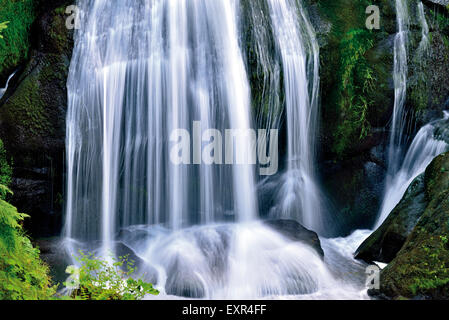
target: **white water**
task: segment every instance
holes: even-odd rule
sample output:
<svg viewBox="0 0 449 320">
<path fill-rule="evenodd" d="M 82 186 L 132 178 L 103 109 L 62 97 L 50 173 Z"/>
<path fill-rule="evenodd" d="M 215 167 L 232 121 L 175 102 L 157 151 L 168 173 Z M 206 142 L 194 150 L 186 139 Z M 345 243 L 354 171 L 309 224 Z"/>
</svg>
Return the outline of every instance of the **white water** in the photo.
<svg viewBox="0 0 449 320">
<path fill-rule="evenodd" d="M 396 5 L 397 25 L 398 31 L 395 37 L 394 46 L 394 71 L 393 75 L 395 92 L 394 106 L 388 154 L 388 173 L 386 186 L 390 184 L 392 178 L 396 173 L 401 165 L 403 148 L 405 136 L 406 122 L 406 113 L 404 109 L 404 105 L 406 100 L 408 64 L 407 63 L 407 53 L 409 26 L 409 18 L 408 5 L 406 0 L 396 0 Z"/>
<path fill-rule="evenodd" d="M 422 38 L 419 45 L 418 50 L 418 57 L 421 58 L 428 51 L 430 43 L 429 42 L 429 27 L 427 22 L 425 16 L 424 6 L 422 2 L 418 2 L 418 17 L 422 30 Z"/>
<path fill-rule="evenodd" d="M 436 139 L 434 135 L 434 124 L 438 122 L 447 120 L 447 114 L 444 119 L 436 121 L 425 126 L 418 132 L 407 152 L 401 168 L 389 182 L 381 208 L 380 214 L 375 226 L 376 230 L 385 220 L 400 201 L 408 188 L 415 178 L 422 174 L 434 158 L 448 150 L 449 146 L 443 141 Z"/>
<path fill-rule="evenodd" d="M 199 299 L 369 299 L 365 285 L 367 264 L 354 260 L 352 255 L 358 244 L 368 236 L 369 231 L 358 231 L 346 238 L 320 239 L 325 255 L 324 260 L 310 247 L 298 242 L 293 242 L 259 222 L 248 223 L 199 226 L 174 231 L 158 226 L 148 226 L 138 225 L 129 227 L 123 230 L 115 245 L 127 249 L 126 253 L 132 253 L 137 259 L 138 275 L 154 283 L 160 292 L 159 296 L 148 296 L 147 299 L 182 299 L 186 297 Z M 91 245 L 71 242 L 71 249 L 93 250 Z"/>
<path fill-rule="evenodd" d="M 406 182 L 404 181 L 398 181 L 396 178 L 402 164 L 403 148 L 406 132 L 406 114 L 404 107 L 406 99 L 408 66 L 407 65 L 407 52 L 409 25 L 409 14 L 406 0 L 396 0 L 396 13 L 397 27 L 398 31 L 395 37 L 394 46 L 394 66 L 393 77 L 395 90 L 394 105 L 387 159 L 388 164 L 383 203 L 376 222 L 376 229 L 384 221 L 390 212 L 399 201 L 395 203 L 397 196 L 402 197 L 401 192 L 404 187 L 396 184 Z M 397 193 L 392 201 L 392 191 Z M 396 189 L 400 187 L 399 191 Z M 391 187 L 395 185 L 395 188 Z"/>
<path fill-rule="evenodd" d="M 282 64 L 284 79 L 288 147 L 287 170 L 284 175 L 278 197 L 279 199 L 281 217 L 295 219 L 299 221 L 305 226 L 317 232 L 322 232 L 323 228 L 319 187 L 316 185 L 314 169 L 314 150 L 318 111 L 319 75 L 319 47 L 313 29 L 301 3 L 293 0 L 268 0 L 271 19 Z"/>
<path fill-rule="evenodd" d="M 164 223 L 172 229 L 178 229 L 192 224 L 219 221 L 231 214 L 236 221 L 247 221 L 256 218 L 255 183 L 253 168 L 247 165 L 227 166 L 198 166 L 174 165 L 169 160 L 169 139 L 173 130 L 178 128 L 191 129 L 193 120 L 200 120 L 205 128 L 223 129 L 227 128 L 246 129 L 251 128 L 249 86 L 238 39 L 238 1 L 155 1 L 138 2 L 129 0 L 114 4 L 105 0 L 94 1 L 82 0 L 79 5 L 87 14 L 83 23 L 87 27 L 78 31 L 68 84 L 69 94 L 69 109 L 67 122 L 68 168 L 68 196 L 66 233 L 67 237 L 101 239 L 106 250 L 110 249 L 115 233 L 122 227 L 144 223 Z M 236 144 L 236 153 L 243 153 L 240 144 Z"/>
<path fill-rule="evenodd" d="M 0 100 L 6 92 L 7 91 L 10 80 L 12 79 L 16 72 L 13 72 L 8 78 L 6 84 L 4 88 L 0 88 Z"/>
</svg>

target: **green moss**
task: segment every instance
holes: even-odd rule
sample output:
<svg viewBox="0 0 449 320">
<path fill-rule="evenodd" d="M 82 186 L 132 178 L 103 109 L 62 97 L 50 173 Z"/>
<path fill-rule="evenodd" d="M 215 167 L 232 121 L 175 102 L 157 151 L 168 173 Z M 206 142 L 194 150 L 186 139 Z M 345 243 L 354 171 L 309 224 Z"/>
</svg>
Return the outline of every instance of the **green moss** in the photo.
<svg viewBox="0 0 449 320">
<path fill-rule="evenodd" d="M 39 82 L 34 76 L 26 79 L 21 83 L 14 96 L 3 106 L 2 114 L 6 122 L 12 124 L 14 123 L 23 128 L 26 128 L 27 134 L 34 136 L 44 135 L 52 131 L 51 126 L 46 114 L 46 105 L 42 99 L 40 91 Z"/>
<path fill-rule="evenodd" d="M 340 44 L 341 60 L 340 68 L 338 73 L 339 79 L 336 95 L 338 111 L 340 115 L 340 120 L 335 133 L 335 142 L 333 146 L 334 151 L 340 156 L 345 152 L 348 145 L 355 140 L 362 140 L 369 134 L 370 128 L 370 124 L 367 119 L 368 109 L 372 106 L 372 102 L 369 97 L 369 93 L 374 90 L 375 79 L 373 75 L 373 69 L 369 66 L 365 57 L 367 50 L 371 49 L 373 45 L 373 41 L 371 32 L 361 29 L 355 29 L 346 33 Z"/>
<path fill-rule="evenodd" d="M 4 72 L 10 72 L 19 64 L 27 58 L 30 46 L 29 31 L 31 25 L 35 17 L 33 0 L 0 0 L 0 21 L 2 22 L 9 21 L 8 27 L 4 30 L 2 32 L 3 39 L 0 39 L 0 76 L 6 76 Z"/>
<path fill-rule="evenodd" d="M 449 166 L 449 152 L 435 159 L 425 172 L 426 196 L 429 200 L 429 204 L 398 255 L 381 273 L 381 291 L 390 297 L 401 296 L 412 298 L 417 296 L 441 299 L 449 299 L 449 248 L 448 244 L 449 224 L 449 172 L 440 170 Z"/>
</svg>

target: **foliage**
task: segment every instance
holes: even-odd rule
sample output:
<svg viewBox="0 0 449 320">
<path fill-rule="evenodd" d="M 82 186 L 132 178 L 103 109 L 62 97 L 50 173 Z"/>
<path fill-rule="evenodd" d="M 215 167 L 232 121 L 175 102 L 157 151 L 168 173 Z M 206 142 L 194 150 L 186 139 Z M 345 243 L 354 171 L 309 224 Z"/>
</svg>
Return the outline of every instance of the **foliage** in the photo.
<svg viewBox="0 0 449 320">
<path fill-rule="evenodd" d="M 386 110 L 385 103 L 386 97 L 389 93 L 387 84 L 391 71 L 390 53 L 384 50 L 374 54 L 374 47 L 385 38 L 390 27 L 387 22 L 391 19 L 381 19 L 381 30 L 367 30 L 366 25 L 366 8 L 373 3 L 366 0 L 355 1 L 349 0 L 338 0 L 334 1 L 318 0 L 318 6 L 321 15 L 328 20 L 331 26 L 330 32 L 326 37 L 326 43 L 320 51 L 321 71 L 322 105 L 322 120 L 331 146 L 331 150 L 335 158 L 345 158 L 352 151 L 354 146 L 369 135 L 371 127 L 379 124 L 372 122 L 380 118 Z M 381 14 L 386 17 L 392 15 L 389 11 L 390 7 L 382 1 Z M 376 90 L 373 89 L 375 81 L 377 86 Z"/>
<path fill-rule="evenodd" d="M 0 21 L 3 21 L 0 25 L 0 31 L 2 31 L 0 42 L 0 76 L 5 72 L 9 72 L 25 59 L 27 58 L 30 44 L 29 31 L 31 25 L 35 17 L 33 0 L 0 0 Z M 9 22 L 7 28 L 5 28 L 7 20 Z"/>
<path fill-rule="evenodd" d="M 2 30 L 7 29 L 7 24 L 10 22 L 8 21 L 0 23 L 0 39 L 3 39 L 3 36 L 1 34 Z"/>
<path fill-rule="evenodd" d="M 39 250 L 33 247 L 30 240 L 24 233 L 20 224 L 27 215 L 18 213 L 17 209 L 3 200 L 0 200 L 0 300 L 27 300 L 50 299 L 55 292 L 55 288 L 51 286 L 51 282 L 48 273 L 48 268 L 40 259 L 39 254 Z M 10 191 L 4 186 L 0 184 L 0 189 L 3 194 Z"/>
<path fill-rule="evenodd" d="M 108 261 L 97 258 L 92 253 L 86 254 L 80 250 L 80 256 L 75 259 L 82 265 L 79 269 L 68 267 L 67 272 L 72 274 L 72 278 L 77 278 L 78 288 L 72 291 L 71 297 L 78 300 L 139 300 L 143 299 L 145 295 L 150 294 L 155 295 L 160 294 L 158 290 L 154 289 L 152 284 L 144 282 L 142 279 L 135 280 L 129 276 L 137 270 L 134 266 L 134 261 L 128 259 L 128 256 L 119 257 L 119 259 L 112 258 Z M 74 283 L 63 283 L 69 288 Z M 124 267 L 126 267 L 126 271 L 123 271 Z"/>
<path fill-rule="evenodd" d="M 339 124 L 335 133 L 336 141 L 334 145 L 334 151 L 340 155 L 344 152 L 345 147 L 354 139 L 364 139 L 368 134 L 370 129 L 370 125 L 367 119 L 368 108 L 373 104 L 369 99 L 369 93 L 374 90 L 374 85 L 375 79 L 373 75 L 374 71 L 367 62 L 364 54 L 373 47 L 373 41 L 370 30 L 356 29 L 346 33 L 342 40 L 340 45 L 341 59 L 339 74 L 340 75 L 337 92 L 337 106 L 342 119 Z"/>
</svg>

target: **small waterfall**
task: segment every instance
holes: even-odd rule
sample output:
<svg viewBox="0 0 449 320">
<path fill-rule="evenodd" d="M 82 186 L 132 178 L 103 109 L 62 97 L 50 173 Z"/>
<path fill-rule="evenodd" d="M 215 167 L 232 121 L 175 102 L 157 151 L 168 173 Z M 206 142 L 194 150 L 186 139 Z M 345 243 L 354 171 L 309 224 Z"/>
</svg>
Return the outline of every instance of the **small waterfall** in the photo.
<svg viewBox="0 0 449 320">
<path fill-rule="evenodd" d="M 393 115 L 388 153 L 388 169 L 387 186 L 390 180 L 398 170 L 401 164 L 405 133 L 406 121 L 406 114 L 404 107 L 406 99 L 408 66 L 407 63 L 407 49 L 408 43 L 409 21 L 408 2 L 405 0 L 396 0 L 396 10 L 398 31 L 395 37 L 394 46 L 394 72 L 393 76 L 394 80 L 395 94 Z"/>
<path fill-rule="evenodd" d="M 287 123 L 288 154 L 287 159 L 288 163 L 279 194 L 281 216 L 296 219 L 307 227 L 319 232 L 323 231 L 322 227 L 319 190 L 316 184 L 313 162 L 318 110 L 319 76 L 319 47 L 315 37 L 315 33 L 301 2 L 290 0 L 268 0 L 269 9 L 278 51 L 283 69 L 285 98 L 285 115 Z"/>
<path fill-rule="evenodd" d="M 438 120 L 423 127 L 417 134 L 409 148 L 403 162 L 402 166 L 387 186 L 387 190 L 381 207 L 381 211 L 375 227 L 377 230 L 400 201 L 408 188 L 415 178 L 424 172 L 427 167 L 435 157 L 441 154 L 449 149 L 449 147 L 447 143 L 436 138 L 434 134 L 435 129 L 435 125 L 441 122 L 447 122 L 448 118 L 446 114 L 444 120 Z"/>
<path fill-rule="evenodd" d="M 386 182 L 386 186 L 383 203 L 385 203 L 390 195 L 391 187 L 394 183 L 396 175 L 400 169 L 402 161 L 403 147 L 405 143 L 404 139 L 406 127 L 406 114 L 404 107 L 406 99 L 408 66 L 407 63 L 407 54 L 409 19 L 408 5 L 406 0 L 396 0 L 396 16 L 398 32 L 395 37 L 394 46 L 394 70 L 393 74 L 394 84 L 394 105 L 390 137 L 388 149 L 388 164 Z M 386 213 L 387 208 L 383 205 L 378 217 L 376 225 L 380 225 L 385 218 L 384 214 L 388 215 L 390 211 Z"/>
<path fill-rule="evenodd" d="M 7 91 L 10 80 L 13 78 L 16 72 L 16 71 L 12 73 L 8 78 L 6 84 L 4 88 L 0 88 L 0 100 L 6 92 Z"/>
<path fill-rule="evenodd" d="M 419 58 L 422 58 L 423 54 L 426 53 L 429 48 L 429 28 L 425 15 L 424 6 L 422 2 L 418 2 L 418 17 L 422 30 L 422 38 L 419 45 L 418 52 Z"/>
</svg>

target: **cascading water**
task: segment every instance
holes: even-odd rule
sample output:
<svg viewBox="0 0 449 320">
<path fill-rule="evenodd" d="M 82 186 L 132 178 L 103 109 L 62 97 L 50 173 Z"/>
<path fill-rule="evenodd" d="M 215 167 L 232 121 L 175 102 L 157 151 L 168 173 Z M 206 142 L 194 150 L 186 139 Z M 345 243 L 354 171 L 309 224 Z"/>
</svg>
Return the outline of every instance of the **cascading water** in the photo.
<svg viewBox="0 0 449 320">
<path fill-rule="evenodd" d="M 399 169 L 401 163 L 404 141 L 406 122 L 406 116 L 404 108 L 406 99 L 408 66 L 407 61 L 408 31 L 409 33 L 409 19 L 408 4 L 406 0 L 396 0 L 396 5 L 397 25 L 398 31 L 395 37 L 394 46 L 394 71 L 393 75 L 395 91 L 394 105 L 390 139 L 388 150 L 388 161 L 387 186 L 389 182 Z"/>
<path fill-rule="evenodd" d="M 346 282 L 343 275 L 306 244 L 295 242 L 257 221 L 257 209 L 254 167 L 244 164 L 207 166 L 193 156 L 193 163 L 177 165 L 170 161 L 172 132 L 177 129 L 184 129 L 188 132 L 202 132 L 206 129 L 251 129 L 250 92 L 239 36 L 242 4 L 238 0 L 156 1 L 123 0 L 117 3 L 105 0 L 79 0 L 83 28 L 77 31 L 68 84 L 69 106 L 67 121 L 67 150 L 68 172 L 67 205 L 65 232 L 72 252 L 77 248 L 96 250 L 104 256 L 108 251 L 133 253 L 139 261 L 141 270 L 161 291 L 163 295 L 215 298 L 249 298 L 285 296 L 319 298 L 367 297 L 363 280 Z M 284 74 L 288 139 L 288 170 L 285 175 L 282 202 L 287 217 L 298 219 L 311 228 L 319 229 L 319 206 L 313 170 L 313 149 L 318 103 L 318 47 L 312 27 L 300 2 L 266 0 L 275 39 Z M 200 149 L 218 136 L 193 137 L 193 151 Z M 364 265 L 348 259 L 362 275 Z M 244 153 L 243 145 L 236 144 L 236 153 Z M 274 120 L 268 125 L 275 127 L 280 122 Z M 344 254 L 335 251 L 331 257 Z M 204 144 L 195 145 L 199 138 Z"/>
<path fill-rule="evenodd" d="M 189 225 L 223 220 L 226 214 L 233 213 L 238 221 L 247 221 L 256 217 L 256 207 L 253 170 L 249 165 L 228 166 L 176 165 L 169 160 L 169 139 L 173 130 L 180 128 L 191 132 L 193 121 L 200 120 L 202 128 L 223 129 L 227 128 L 246 129 L 251 128 L 249 87 L 237 34 L 237 19 L 238 1 L 170 1 L 138 2 L 130 0 L 114 4 L 109 1 L 94 1 L 82 0 L 79 5 L 86 14 L 85 23 L 88 27 L 78 32 L 68 85 L 69 91 L 68 134 L 68 174 L 67 237 L 101 239 L 109 250 L 115 233 L 122 227 L 144 223 L 164 223 L 174 229 Z"/>
<path fill-rule="evenodd" d="M 435 139 L 433 133 L 434 128 L 433 123 L 424 126 L 417 134 L 409 148 L 403 161 L 401 157 L 404 142 L 403 136 L 405 133 L 405 118 L 404 107 L 406 91 L 407 69 L 407 49 L 408 15 L 407 4 L 400 0 L 396 1 L 397 15 L 397 19 L 399 31 L 395 40 L 395 70 L 394 74 L 395 86 L 395 101 L 392 131 L 390 139 L 386 190 L 379 216 L 376 222 L 375 228 L 378 228 L 383 223 L 390 213 L 399 202 L 410 184 L 416 177 L 422 173 L 434 158 L 446 150 L 447 146 L 445 142 Z M 417 50 L 418 57 L 421 61 L 422 56 L 427 50 L 429 43 L 428 35 L 429 31 L 422 2 L 419 2 L 417 6 L 418 16 L 422 29 L 422 38 L 419 46 Z"/>
<path fill-rule="evenodd" d="M 403 154 L 403 150 L 406 125 L 406 114 L 404 107 L 406 99 L 408 66 L 407 63 L 407 54 L 409 19 L 408 5 L 406 0 L 396 0 L 396 18 L 398 31 L 395 37 L 394 46 L 394 69 L 393 73 L 394 85 L 394 105 L 390 137 L 388 148 L 388 156 L 387 160 L 388 164 L 386 182 L 386 188 L 384 194 L 384 203 L 389 196 L 390 188 L 393 184 L 396 175 L 400 169 Z M 379 226 L 385 218 L 384 205 L 382 205 L 382 208 L 377 219 L 376 226 Z"/>
<path fill-rule="evenodd" d="M 13 72 L 8 78 L 6 84 L 4 88 L 0 88 L 0 100 L 6 92 L 7 91 L 10 80 L 12 79 L 16 72 Z"/>
<path fill-rule="evenodd" d="M 424 6 L 422 2 L 418 2 L 418 17 L 422 30 L 422 36 L 418 49 L 418 57 L 421 58 L 424 53 L 428 50 L 429 46 L 429 28 L 425 15 Z"/>
<path fill-rule="evenodd" d="M 293 0 L 268 0 L 269 9 L 277 45 L 283 69 L 285 94 L 285 113 L 287 124 L 288 153 L 287 168 L 278 197 L 280 204 L 280 216 L 296 219 L 305 226 L 319 233 L 323 231 L 323 226 L 320 205 L 320 192 L 316 183 L 313 163 L 314 157 L 314 142 L 318 112 L 319 74 L 319 47 L 313 29 L 301 3 Z"/>
<path fill-rule="evenodd" d="M 375 228 L 378 228 L 383 223 L 390 213 L 400 201 L 408 188 L 415 178 L 424 172 L 427 167 L 435 157 L 441 154 L 449 149 L 447 143 L 436 138 L 434 134 L 435 129 L 435 125 L 443 121 L 447 123 L 448 117 L 446 113 L 444 120 L 438 120 L 423 127 L 417 134 L 409 148 L 400 169 L 388 185 L 386 195 L 384 198 L 381 208 L 381 212 L 376 224 Z"/>
</svg>

